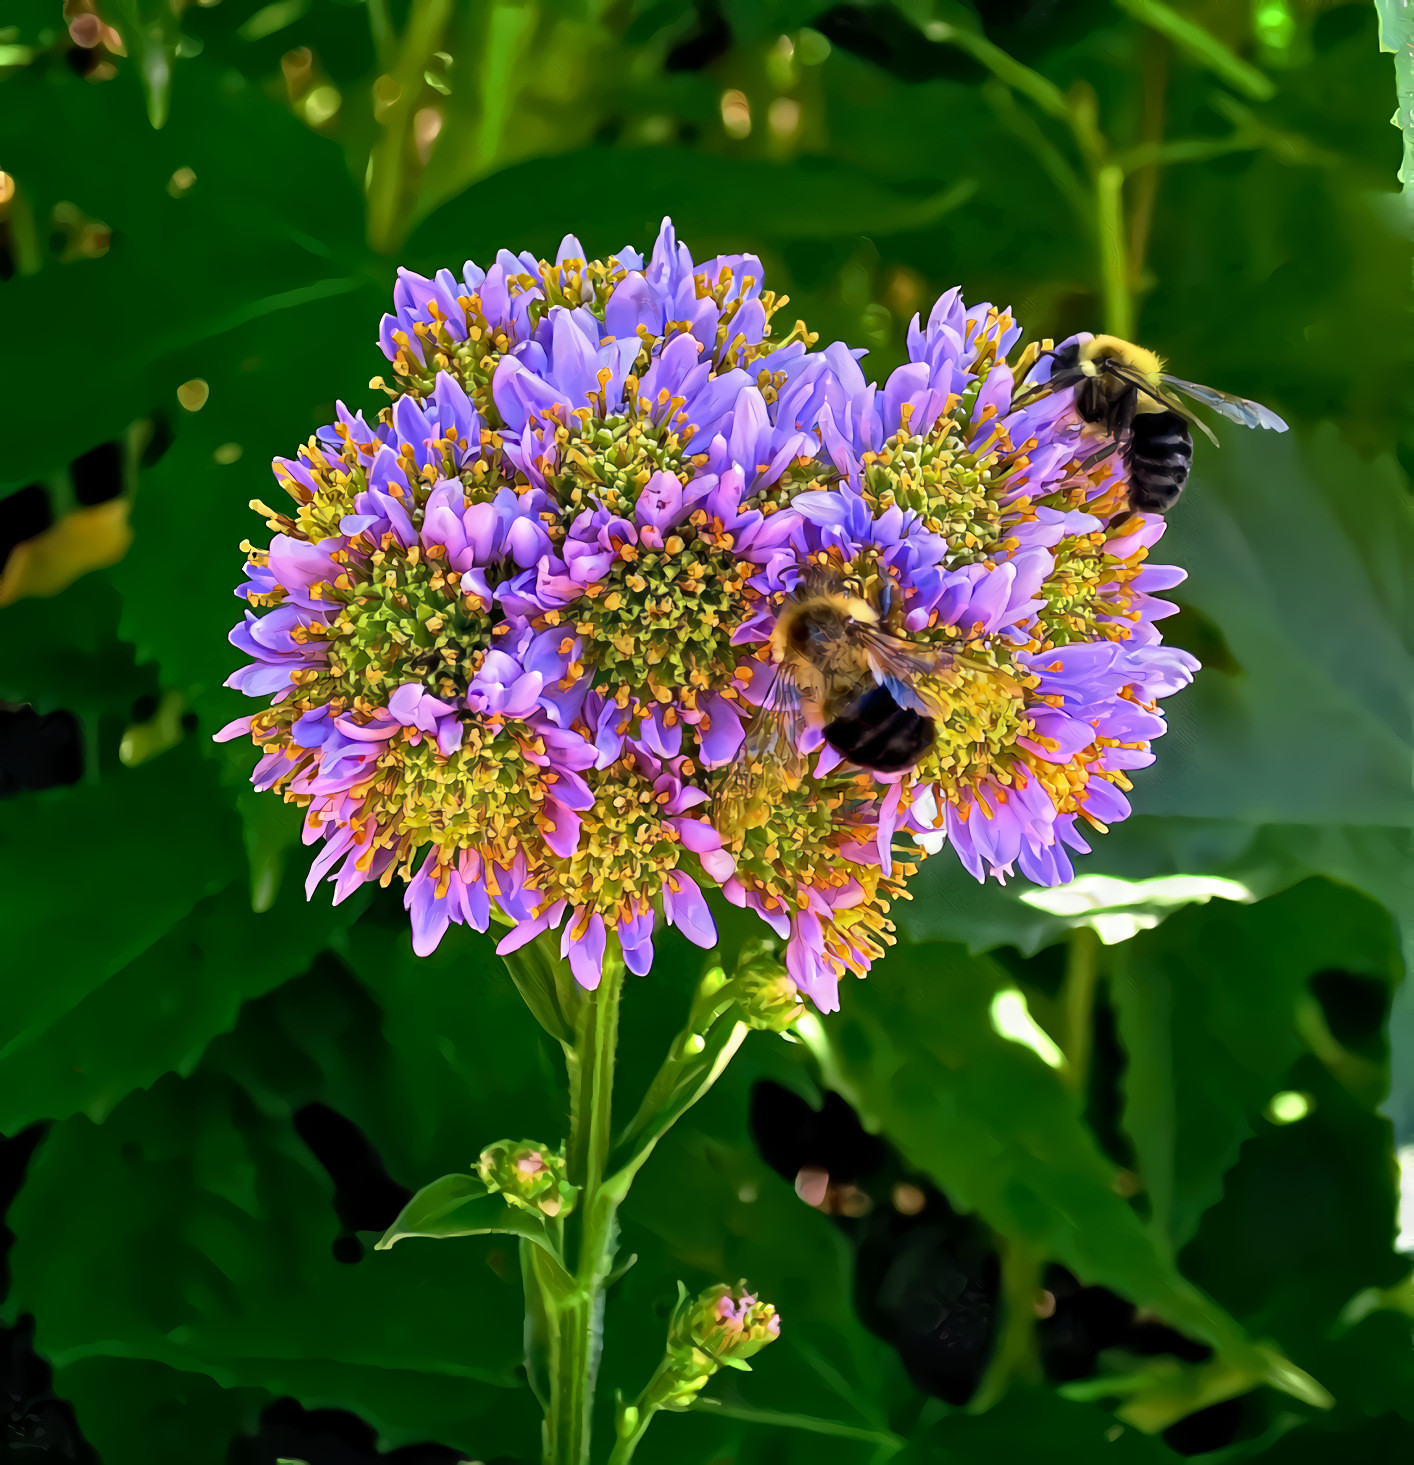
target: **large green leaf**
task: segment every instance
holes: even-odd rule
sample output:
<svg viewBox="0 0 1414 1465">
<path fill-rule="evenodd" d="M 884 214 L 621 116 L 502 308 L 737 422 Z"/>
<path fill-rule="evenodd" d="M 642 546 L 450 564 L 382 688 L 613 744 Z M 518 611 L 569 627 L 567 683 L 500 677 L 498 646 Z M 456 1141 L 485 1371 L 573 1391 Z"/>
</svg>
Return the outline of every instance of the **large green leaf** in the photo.
<svg viewBox="0 0 1414 1465">
<path fill-rule="evenodd" d="M 152 670 L 135 667 L 133 649 L 116 636 L 120 602 L 105 571 L 83 576 L 56 598 L 25 599 L 0 609 L 0 636 L 4 637 L 5 655 L 0 667 L 0 694 L 6 701 L 30 705 L 41 713 L 63 708 L 77 713 L 99 735 L 106 720 L 108 734 L 126 725 L 135 699 L 156 689 Z M 102 763 L 116 764 L 116 738 L 113 747 L 103 749 Z"/>
<path fill-rule="evenodd" d="M 876 177 L 833 161 L 807 158 L 786 166 L 761 160 L 732 159 L 675 147 L 646 148 L 634 153 L 595 147 L 556 160 L 559 187 L 547 194 L 540 186 L 544 163 L 517 164 L 466 190 L 423 222 L 408 241 L 409 254 L 432 265 L 487 256 L 502 244 L 552 253 L 571 222 L 589 249 L 607 254 L 627 243 L 642 249 L 649 245 L 663 215 L 672 215 L 682 238 L 735 241 L 736 247 L 760 247 L 764 242 L 811 241 L 837 237 L 840 225 L 823 200 L 846 195 L 876 235 L 914 230 L 943 216 L 967 197 L 954 180 L 923 193 L 903 193 L 881 186 Z M 513 238 L 487 204 L 509 198 L 518 200 Z M 630 192 L 605 185 L 616 176 L 632 184 Z M 690 174 L 695 182 L 686 195 L 681 180 Z"/>
<path fill-rule="evenodd" d="M 297 991 L 275 1005 L 289 1012 L 279 1022 L 301 1049 L 315 1051 L 328 1101 L 367 1130 L 398 1180 L 415 1189 L 444 1172 L 469 1170 L 483 1147 L 507 1134 L 534 1136 L 555 1147 L 564 1139 L 564 1058 L 527 1011 L 490 939 L 455 927 L 428 959 L 414 956 L 402 903 L 386 898 L 355 931 L 348 958 L 367 995 L 369 1015 L 352 1018 L 344 1044 L 312 1042 Z M 276 1087 L 299 1067 L 263 1061 L 258 1084 Z"/>
<path fill-rule="evenodd" d="M 1391 1313 L 1373 1313 L 1352 1329 L 1340 1321 L 1349 1300 L 1369 1288 L 1391 1288 L 1408 1273 L 1408 1259 L 1392 1250 L 1397 1195 L 1395 1167 L 1390 1164 L 1389 1125 L 1357 1100 L 1314 1057 L 1305 1056 L 1284 1075 L 1282 1084 L 1309 1096 L 1310 1113 L 1297 1122 L 1279 1126 L 1263 1122 L 1243 1146 L 1239 1162 L 1225 1177 L 1223 1197 L 1206 1213 L 1195 1238 L 1181 1254 L 1185 1271 L 1220 1299 L 1254 1331 L 1279 1336 L 1329 1386 L 1338 1403 L 1328 1418 L 1314 1418 L 1308 1427 L 1312 1437 L 1291 1459 L 1330 1458 L 1334 1430 L 1358 1430 L 1375 1415 L 1403 1415 L 1402 1438 L 1414 1440 L 1414 1413 L 1410 1400 L 1411 1319 Z"/>
<path fill-rule="evenodd" d="M 506 1282 L 486 1264 L 489 1247 L 471 1239 L 454 1247 L 403 1247 L 347 1265 L 330 1250 L 339 1230 L 328 1181 L 281 1114 L 262 1112 L 240 1088 L 213 1070 L 184 1079 L 164 1078 L 150 1092 L 131 1096 L 100 1127 L 79 1116 L 54 1128 L 37 1157 L 10 1222 L 17 1235 L 9 1310 L 38 1316 L 37 1346 L 60 1368 L 95 1357 L 145 1361 L 235 1387 L 297 1397 L 307 1406 L 353 1407 L 396 1444 L 434 1437 L 497 1455 L 534 1435 L 533 1405 L 518 1378 L 521 1296 L 513 1267 Z M 105 1465 L 139 1465 L 148 1458 L 142 1437 L 111 1442 Z M 213 1439 L 206 1460 L 224 1460 Z"/>
<path fill-rule="evenodd" d="M 1158 931 L 1142 934 L 1114 951 L 1111 985 L 1127 1060 L 1124 1127 L 1134 1143 L 1154 1225 L 1177 1250 L 1195 1233 L 1202 1214 L 1222 1194 L 1223 1178 L 1244 1142 L 1265 1122 L 1258 1117 L 1304 1047 L 1300 1030 L 1319 1010 L 1307 984 L 1313 975 L 1334 968 L 1391 983 L 1401 971 L 1394 930 L 1385 913 L 1369 899 L 1324 881 L 1311 881 L 1247 909 L 1222 901 L 1180 914 Z M 1376 1086 L 1369 1099 L 1382 1097 L 1379 1068 L 1368 1064 Z"/>
<path fill-rule="evenodd" d="M 1159 1314 L 1175 1327 L 1212 1345 L 1231 1366 L 1274 1383 L 1313 1403 L 1323 1400 L 1323 1390 L 1273 1351 L 1256 1345 L 1232 1318 L 1179 1273 L 1167 1237 L 1144 1223 L 1117 1188 L 1117 1167 L 1104 1156 L 1081 1118 L 1078 1099 L 1061 1077 L 1024 1046 L 1000 1037 L 990 1018 L 992 999 L 1007 980 L 987 959 L 968 958 L 958 947 L 900 947 L 868 981 L 848 991 L 843 1012 L 822 1026 L 817 1040 L 829 1080 L 918 1167 L 933 1177 L 957 1207 L 976 1212 L 998 1232 L 1061 1262 L 1086 1283 L 1104 1285 Z"/>
<path fill-rule="evenodd" d="M 167 1072 L 191 1073 L 211 1039 L 233 1027 L 243 1004 L 303 971 L 326 943 L 338 939 L 363 902 L 332 908 L 325 901 L 309 906 L 292 882 L 273 910 L 255 915 L 243 880 L 237 879 L 216 895 L 207 898 L 134 959 L 42 1021 L 33 1022 L 7 1045 L 0 1059 L 0 1132 L 12 1132 L 38 1118 L 62 1118 L 81 1112 L 100 1122 L 131 1089 L 148 1086 Z"/>
<path fill-rule="evenodd" d="M 1112 1416 L 1097 1407 L 1064 1402 L 1055 1393 L 1032 1386 L 1011 1391 L 1002 1405 L 981 1415 L 952 1414 L 923 1428 L 900 1460 L 914 1465 L 981 1465 L 988 1461 L 1022 1461 L 1043 1448 L 1045 1459 L 1058 1465 L 1090 1465 L 1099 1459 L 1122 1465 L 1156 1465 L 1176 1458 L 1157 1439 L 1115 1423 Z"/>
<path fill-rule="evenodd" d="M 1328 427 L 1308 440 L 1231 430 L 1221 452 L 1211 452 L 1155 558 L 1171 558 L 1190 572 L 1175 597 L 1204 616 L 1225 642 L 1227 658 L 1169 704 L 1172 728 L 1153 773 L 1141 784 L 1146 811 L 1202 818 L 1239 818 L 1250 824 L 1361 825 L 1405 830 L 1414 819 L 1414 801 L 1407 778 L 1410 739 L 1405 703 L 1412 661 L 1401 630 L 1409 572 L 1414 560 L 1414 528 L 1400 475 L 1388 462 L 1364 463 Z"/>
<path fill-rule="evenodd" d="M 382 300 L 371 284 L 353 279 L 358 295 L 291 302 L 279 312 L 233 329 L 196 355 L 185 356 L 179 375 L 201 375 L 212 391 L 205 408 L 179 423 L 179 436 L 159 463 L 142 474 L 133 513 L 134 543 L 124 560 L 109 572 L 123 599 L 121 630 L 142 658 L 158 661 L 165 684 L 188 690 L 211 729 L 260 705 L 238 693 L 220 690 L 220 682 L 247 659 L 226 643 L 227 634 L 246 608 L 232 592 L 243 581 L 241 541 L 268 538 L 262 517 L 249 508 L 250 501 L 289 502 L 269 471 L 272 456 L 289 456 L 323 424 L 333 420 L 336 397 L 375 412 L 366 387 L 369 375 L 385 362 L 373 344 Z M 218 462 L 218 450 L 236 444 L 242 453 L 235 463 Z"/>
<path fill-rule="evenodd" d="M 1399 473 L 1389 462 L 1364 463 L 1327 428 L 1305 442 L 1230 430 L 1222 453 L 1209 453 L 1153 557 L 1187 567 L 1190 579 L 1174 593 L 1190 612 L 1171 626 L 1208 662 L 1192 686 L 1167 701 L 1171 731 L 1155 745 L 1156 764 L 1135 775 L 1134 820 L 1093 841 L 1094 854 L 1076 859 L 1077 873 L 1140 879 L 1179 873 L 1221 875 L 1265 895 L 1317 873 L 1355 884 L 1410 922 L 1414 914 L 1407 877 L 1414 804 L 1409 788 L 1410 738 L 1404 700 L 1414 672 L 1403 635 L 1405 587 L 1414 564 L 1414 533 Z M 900 923 L 912 938 L 958 939 L 977 949 L 1004 943 L 1034 950 L 1067 924 L 1028 905 L 1025 881 L 1003 889 L 975 889 L 946 850 L 924 864 Z"/>
<path fill-rule="evenodd" d="M 259 1389 L 225 1387 L 208 1376 L 140 1359 L 96 1354 L 68 1363 L 55 1371 L 55 1391 L 73 1404 L 85 1438 L 103 1461 L 134 1459 L 134 1443 L 140 1441 L 145 1465 L 221 1465 L 234 1438 L 254 1431 L 260 1411 L 272 1397 Z"/>
<path fill-rule="evenodd" d="M 237 874 L 240 851 L 234 817 L 219 797 L 214 768 L 188 743 L 159 758 L 95 782 L 23 796 L 0 806 L 0 853 L 8 873 L 0 898 L 7 943 L 0 1059 L 31 1045 L 106 980 L 140 955 L 206 896 L 226 886 Z"/>
<path fill-rule="evenodd" d="M 324 299 L 357 287 L 362 259 L 361 207 L 334 143 L 319 137 L 239 75 L 198 60 L 188 65 L 168 127 L 159 132 L 149 127 L 131 69 L 101 87 L 90 85 L 61 66 L 29 67 L 5 80 L 4 106 L 29 124 L 12 132 L 6 163 L 44 229 L 51 208 L 63 202 L 110 226 L 114 241 L 102 258 L 61 263 L 49 258 L 36 273 L 9 281 L 6 290 L 8 328 L 0 348 L 9 410 L 27 426 L 7 447 L 4 478 L 21 483 L 119 432 L 158 405 L 177 418 L 176 387 L 230 355 L 228 333 L 253 320 L 276 320 L 303 301 Z M 101 321 L 54 330 L 55 308 L 83 314 L 82 300 L 102 301 Z M 291 330 L 283 337 L 284 356 L 308 359 L 318 353 Z M 79 380 L 104 383 L 104 391 L 85 393 L 81 413 L 73 401 Z M 171 181 L 183 167 L 196 176 L 185 191 Z M 82 353 L 82 378 L 72 375 L 77 351 Z"/>
</svg>

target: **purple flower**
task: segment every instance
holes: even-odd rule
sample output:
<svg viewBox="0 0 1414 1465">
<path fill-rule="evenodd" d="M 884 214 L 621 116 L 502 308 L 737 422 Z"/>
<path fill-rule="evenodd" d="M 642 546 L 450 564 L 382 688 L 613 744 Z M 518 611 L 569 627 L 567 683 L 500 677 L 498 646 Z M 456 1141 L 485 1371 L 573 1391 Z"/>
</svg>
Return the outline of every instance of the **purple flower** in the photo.
<svg viewBox="0 0 1414 1465">
<path fill-rule="evenodd" d="M 219 735 L 249 734 L 261 753 L 252 782 L 304 805 L 311 888 L 327 877 L 339 901 L 370 880 L 402 879 L 415 950 L 430 952 L 451 925 L 509 925 L 504 952 L 553 930 L 578 981 L 593 988 L 614 949 L 635 974 L 650 970 L 656 929 L 671 924 L 700 947 L 717 942 L 709 891 L 755 913 L 784 940 L 787 972 L 823 1011 L 837 1006 L 840 975 L 865 972 L 893 938 L 887 912 L 919 860 L 948 842 L 976 877 L 1066 881 L 1086 823 L 1097 832 L 1128 814 L 1129 774 L 1147 765 L 1164 724 L 1156 703 L 1192 678 L 1193 659 L 1163 644 L 1157 627 L 1182 572 L 1146 563 L 1164 521 L 1128 512 L 1117 460 L 1094 465 L 1068 393 L 1021 395 L 1035 353 L 1011 357 L 1019 334 L 1008 314 L 946 294 L 908 333 L 908 361 L 878 386 L 841 342 L 821 351 L 799 322 L 783 334 L 758 258 L 731 254 L 697 264 L 666 220 L 646 261 L 632 248 L 593 262 L 569 235 L 552 263 L 502 251 L 489 267 L 400 275 L 378 337 L 397 381 L 375 421 L 339 405 L 336 420 L 274 471 L 296 507 L 268 515 L 274 538 L 246 566 L 246 614 L 230 638 L 249 660 L 228 684 L 266 704 Z M 929 690 L 937 742 L 915 770 L 883 777 L 846 762 L 813 725 L 796 730 L 807 772 L 738 818 L 716 797 L 778 675 L 767 647 L 784 599 L 801 585 L 808 563 L 868 581 L 895 633 L 945 654 L 949 674 Z"/>
</svg>

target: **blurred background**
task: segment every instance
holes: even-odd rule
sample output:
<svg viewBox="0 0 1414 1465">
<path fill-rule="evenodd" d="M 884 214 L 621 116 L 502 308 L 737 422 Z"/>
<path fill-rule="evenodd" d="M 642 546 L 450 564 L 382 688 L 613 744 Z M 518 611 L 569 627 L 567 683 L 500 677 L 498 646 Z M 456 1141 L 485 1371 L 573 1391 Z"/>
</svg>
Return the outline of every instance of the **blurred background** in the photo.
<svg viewBox="0 0 1414 1465">
<path fill-rule="evenodd" d="M 409 1192 L 503 1134 L 557 1136 L 558 1068 L 486 942 L 458 928 L 429 961 L 412 957 L 396 892 L 305 904 L 297 818 L 247 789 L 250 749 L 209 742 L 243 702 L 225 689 L 242 538 L 263 533 L 246 501 L 270 495 L 269 465 L 331 418 L 336 397 L 369 410 L 377 325 L 399 263 L 424 271 L 579 236 L 592 256 L 647 245 L 665 213 L 698 256 L 750 248 L 820 338 L 866 346 L 877 378 L 901 361 L 907 321 L 948 286 L 1011 307 L 1033 337 L 1107 328 L 1164 352 L 1179 375 L 1264 400 L 1293 424 L 1282 439 L 1227 427 L 1199 462 L 1159 556 L 1190 569 L 1166 634 L 1205 663 L 1134 795 L 1135 810 L 1061 892 L 974 886 L 944 854 L 920 871 L 898 949 L 798 1044 L 755 1033 L 721 1085 L 657 1153 L 624 1215 L 634 1266 L 609 1299 L 605 1392 L 636 1393 L 655 1363 L 675 1288 L 748 1276 L 785 1316 L 782 1343 L 714 1393 L 717 1408 L 655 1423 L 640 1460 L 916 1462 L 1408 1459 L 1414 1451 L 1414 1200 L 1399 1231 L 1399 1152 L 1414 1143 L 1414 1000 L 1399 991 L 1409 910 L 1409 471 L 1414 465 L 1409 203 L 1400 196 L 1395 67 L 1366 0 L 917 0 L 833 6 L 805 0 L 202 0 L 7 0 L 0 22 L 0 862 L 0 1203 L 8 1203 L 0 1277 L 0 1458 L 133 1465 L 345 1465 L 534 1459 L 539 1415 L 521 1374 L 516 1256 L 476 1241 L 370 1250 Z M 700 958 L 676 947 L 625 1001 L 624 1095 L 632 1103 L 683 1012 Z M 1385 42 L 1414 40 L 1391 0 Z"/>
</svg>

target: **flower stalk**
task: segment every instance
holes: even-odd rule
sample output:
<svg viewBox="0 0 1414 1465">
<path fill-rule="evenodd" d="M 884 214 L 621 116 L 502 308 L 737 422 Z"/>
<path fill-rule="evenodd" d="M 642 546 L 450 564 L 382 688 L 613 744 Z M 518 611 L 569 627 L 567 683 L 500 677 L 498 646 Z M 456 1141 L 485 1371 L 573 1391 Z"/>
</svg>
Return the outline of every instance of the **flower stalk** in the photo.
<svg viewBox="0 0 1414 1465">
<path fill-rule="evenodd" d="M 569 1087 L 569 1129 L 562 1169 L 558 1155 L 531 1141 L 498 1143 L 484 1150 L 477 1169 L 484 1183 L 521 1211 L 546 1217 L 558 1245 L 548 1248 L 522 1240 L 522 1271 L 526 1292 L 526 1366 L 531 1385 L 545 1409 L 544 1465 L 585 1465 L 589 1458 L 606 1289 L 613 1277 L 619 1237 L 618 1210 L 639 1170 L 665 1132 L 712 1087 L 753 1028 L 781 1033 L 804 1011 L 799 992 L 774 955 L 774 942 L 749 943 L 730 979 L 719 965 L 710 969 L 695 991 L 686 1024 L 673 1043 L 632 1122 L 613 1140 L 613 1090 L 623 962 L 613 950 L 606 954 L 603 980 L 592 993 L 579 988 L 546 934 L 507 957 L 507 964 L 531 1011 L 563 1046 Z M 779 1331 L 774 1309 L 746 1294 L 744 1283 L 735 1289 L 718 1285 L 688 1307 L 683 1292 L 670 1331 L 668 1355 L 634 1407 L 620 1413 L 614 1460 L 627 1462 L 654 1411 L 688 1407 L 717 1367 L 736 1367 Z"/>
<path fill-rule="evenodd" d="M 778 1336 L 780 1323 L 775 1308 L 753 1296 L 744 1280 L 733 1287 L 724 1284 L 714 1285 L 689 1304 L 686 1289 L 679 1283 L 679 1299 L 670 1322 L 665 1356 L 634 1405 L 619 1404 L 616 1441 L 608 1465 L 628 1465 L 653 1416 L 662 1410 L 683 1411 L 694 1407 L 705 1384 L 723 1367 L 750 1372 L 748 1360 Z"/>
<path fill-rule="evenodd" d="M 532 1257 L 529 1275 L 539 1295 L 527 1298 L 528 1314 L 544 1327 L 548 1391 L 544 1444 L 545 1465 L 583 1465 L 589 1458 L 595 1385 L 602 1345 L 604 1286 L 612 1268 L 617 1242 L 617 1197 L 604 1195 L 604 1181 L 611 1143 L 613 1082 L 623 964 L 613 953 L 606 957 L 602 982 L 594 993 L 574 993 L 571 979 L 563 995 L 575 1008 L 574 1041 L 564 1043 L 570 1094 L 570 1127 L 566 1150 L 566 1179 L 579 1193 L 579 1204 L 565 1222 L 564 1257 L 574 1286 L 566 1293 L 560 1277 L 539 1257 Z"/>
</svg>

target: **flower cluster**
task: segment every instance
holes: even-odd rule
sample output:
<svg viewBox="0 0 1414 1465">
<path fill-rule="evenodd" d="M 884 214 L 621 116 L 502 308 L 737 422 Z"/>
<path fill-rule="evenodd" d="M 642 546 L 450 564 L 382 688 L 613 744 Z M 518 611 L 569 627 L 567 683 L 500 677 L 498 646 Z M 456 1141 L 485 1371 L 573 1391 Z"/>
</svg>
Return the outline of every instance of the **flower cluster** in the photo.
<svg viewBox="0 0 1414 1465">
<path fill-rule="evenodd" d="M 1005 312 L 946 295 L 908 332 L 908 362 L 876 387 L 841 343 L 820 351 L 801 321 L 786 328 L 757 258 L 734 254 L 696 263 L 666 221 L 647 260 L 630 248 L 596 262 L 569 236 L 553 264 L 503 251 L 489 268 L 423 277 L 402 270 L 379 338 L 394 378 L 375 421 L 348 411 L 274 470 L 294 506 L 285 513 L 257 504 L 275 534 L 267 548 L 247 547 L 246 616 L 230 639 L 252 659 L 229 683 L 269 704 L 221 734 L 249 733 L 262 753 L 253 780 L 305 808 L 305 840 L 319 844 L 308 885 L 330 878 L 338 901 L 367 881 L 404 881 L 416 950 L 430 952 L 451 923 L 510 925 L 502 951 L 554 929 L 579 982 L 596 986 L 611 941 L 634 973 L 647 972 L 661 920 L 704 947 L 717 939 L 703 887 L 757 913 L 784 941 L 789 978 L 824 1011 L 846 969 L 862 974 L 893 936 L 887 909 L 922 856 L 947 841 L 973 875 L 1065 882 L 1084 833 L 1126 817 L 1128 780 L 1165 726 L 1155 703 L 1191 678 L 1192 658 L 1162 645 L 1153 622 L 1174 608 L 1157 597 L 1183 574 L 1145 562 L 1164 520 L 1129 512 L 1119 458 L 1096 463 L 1068 393 L 1024 392 L 1047 375 L 1034 346 L 1011 361 L 1020 331 Z M 816 565 L 883 592 L 900 635 L 947 654 L 952 671 L 930 694 L 939 711 L 934 745 L 915 769 L 885 776 L 843 762 L 815 728 L 801 729 L 810 770 L 782 794 L 728 819 L 718 794 L 777 675 L 768 646 L 780 607 Z"/>
</svg>

